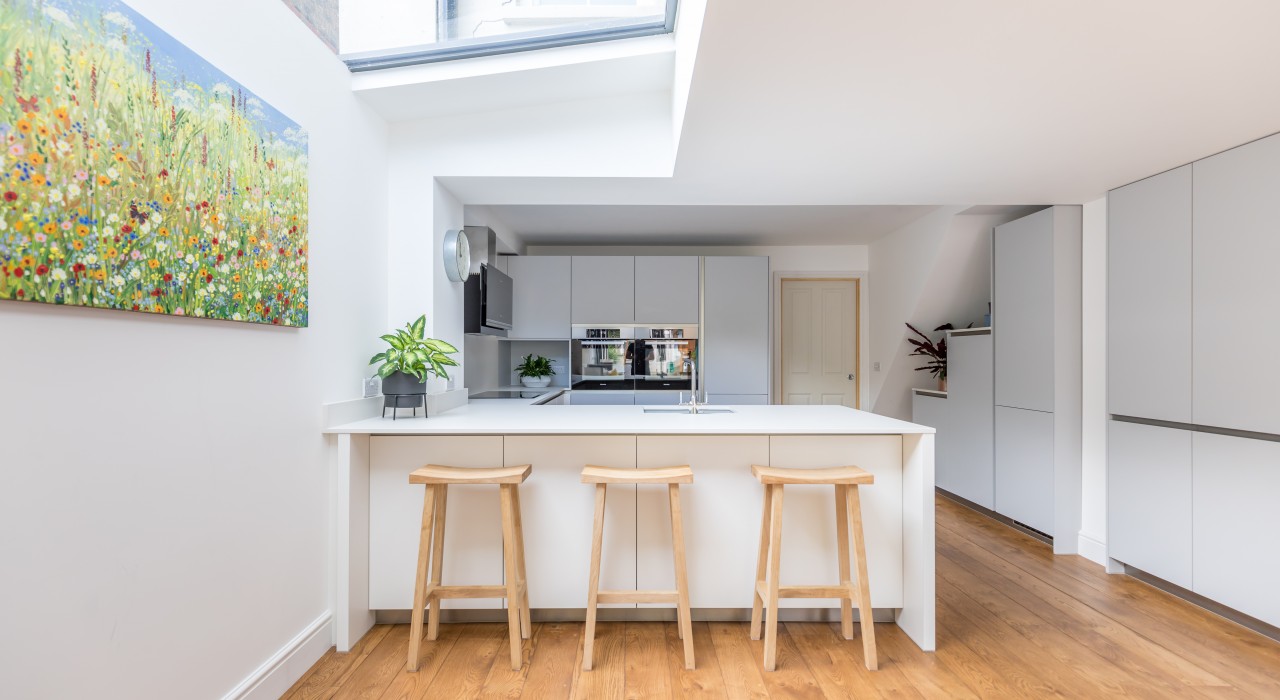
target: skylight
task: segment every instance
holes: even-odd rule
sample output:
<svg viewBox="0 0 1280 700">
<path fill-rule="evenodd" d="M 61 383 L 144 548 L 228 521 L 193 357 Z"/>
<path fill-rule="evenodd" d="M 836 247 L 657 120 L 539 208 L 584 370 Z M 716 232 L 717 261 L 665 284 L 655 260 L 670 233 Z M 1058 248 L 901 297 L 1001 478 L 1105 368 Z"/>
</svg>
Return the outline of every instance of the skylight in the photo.
<svg viewBox="0 0 1280 700">
<path fill-rule="evenodd" d="M 676 0 L 362 0 L 355 2 L 345 1 L 343 8 L 343 58 L 352 72 L 407 66 L 425 63 L 667 33 L 674 29 Z M 352 28 L 360 36 L 348 43 Z"/>
</svg>

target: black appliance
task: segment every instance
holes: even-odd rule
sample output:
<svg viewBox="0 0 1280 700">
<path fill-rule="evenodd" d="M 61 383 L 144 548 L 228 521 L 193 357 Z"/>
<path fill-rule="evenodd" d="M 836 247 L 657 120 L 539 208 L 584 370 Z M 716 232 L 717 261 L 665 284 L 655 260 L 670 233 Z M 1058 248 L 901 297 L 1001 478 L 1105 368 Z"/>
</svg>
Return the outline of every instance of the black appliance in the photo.
<svg viewBox="0 0 1280 700">
<path fill-rule="evenodd" d="M 470 275 L 465 282 L 464 313 L 464 332 L 470 334 L 506 336 L 513 325 L 513 281 L 510 277 L 485 263 L 481 263 L 479 274 Z"/>
</svg>

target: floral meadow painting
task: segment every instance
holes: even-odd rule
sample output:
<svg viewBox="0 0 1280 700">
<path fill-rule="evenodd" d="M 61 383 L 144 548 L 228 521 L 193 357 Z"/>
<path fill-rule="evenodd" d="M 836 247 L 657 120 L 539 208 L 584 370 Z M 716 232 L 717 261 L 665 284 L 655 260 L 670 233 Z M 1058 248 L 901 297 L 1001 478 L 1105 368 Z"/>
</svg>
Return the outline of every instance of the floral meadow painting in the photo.
<svg viewBox="0 0 1280 700">
<path fill-rule="evenodd" d="M 308 167 L 306 135 L 300 127 L 122 3 L 114 0 L 0 0 L 0 164 L 0 300 L 39 302 L 302 327 L 308 324 Z"/>
</svg>

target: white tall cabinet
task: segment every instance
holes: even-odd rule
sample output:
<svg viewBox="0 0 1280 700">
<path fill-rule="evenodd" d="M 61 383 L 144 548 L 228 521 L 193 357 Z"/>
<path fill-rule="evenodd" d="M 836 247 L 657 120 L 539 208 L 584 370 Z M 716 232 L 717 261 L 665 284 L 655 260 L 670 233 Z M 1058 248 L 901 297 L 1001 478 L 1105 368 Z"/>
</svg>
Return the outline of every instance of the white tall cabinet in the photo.
<svg viewBox="0 0 1280 700">
<path fill-rule="evenodd" d="M 995 376 L 995 511 L 1054 537 L 1055 553 L 1075 553 L 1080 520 L 1081 347 L 1081 265 L 1082 211 L 1080 206 L 1054 206 L 995 228 L 993 236 L 993 297 L 992 316 Z"/>
<path fill-rule="evenodd" d="M 1280 487 L 1280 407 L 1274 400 L 1280 378 L 1263 367 L 1269 348 L 1280 346 L 1280 326 L 1271 321 L 1280 285 L 1273 268 L 1280 257 L 1280 214 L 1274 206 L 1274 193 L 1280 190 L 1280 136 L 1272 136 L 1111 191 L 1108 200 L 1108 411 L 1110 415 L 1108 454 L 1108 554 L 1111 558 L 1273 625 L 1280 625 L 1280 609 L 1274 591 L 1280 588 L 1280 559 L 1270 554 L 1269 535 L 1280 530 L 1280 511 L 1273 504 Z"/>
</svg>

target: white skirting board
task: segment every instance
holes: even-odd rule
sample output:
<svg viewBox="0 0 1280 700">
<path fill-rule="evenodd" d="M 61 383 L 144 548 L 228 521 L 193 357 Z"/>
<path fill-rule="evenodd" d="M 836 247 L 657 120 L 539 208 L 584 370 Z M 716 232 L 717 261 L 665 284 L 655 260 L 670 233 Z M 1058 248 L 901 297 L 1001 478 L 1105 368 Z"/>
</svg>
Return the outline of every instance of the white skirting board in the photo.
<svg viewBox="0 0 1280 700">
<path fill-rule="evenodd" d="M 1081 532 L 1078 535 L 1078 554 L 1087 559 L 1102 566 L 1106 566 L 1107 560 L 1107 547 L 1105 543 Z"/>
<path fill-rule="evenodd" d="M 286 644 L 239 684 L 224 696 L 223 700 L 277 700 L 320 659 L 333 644 L 332 613 L 326 611 Z"/>
</svg>

